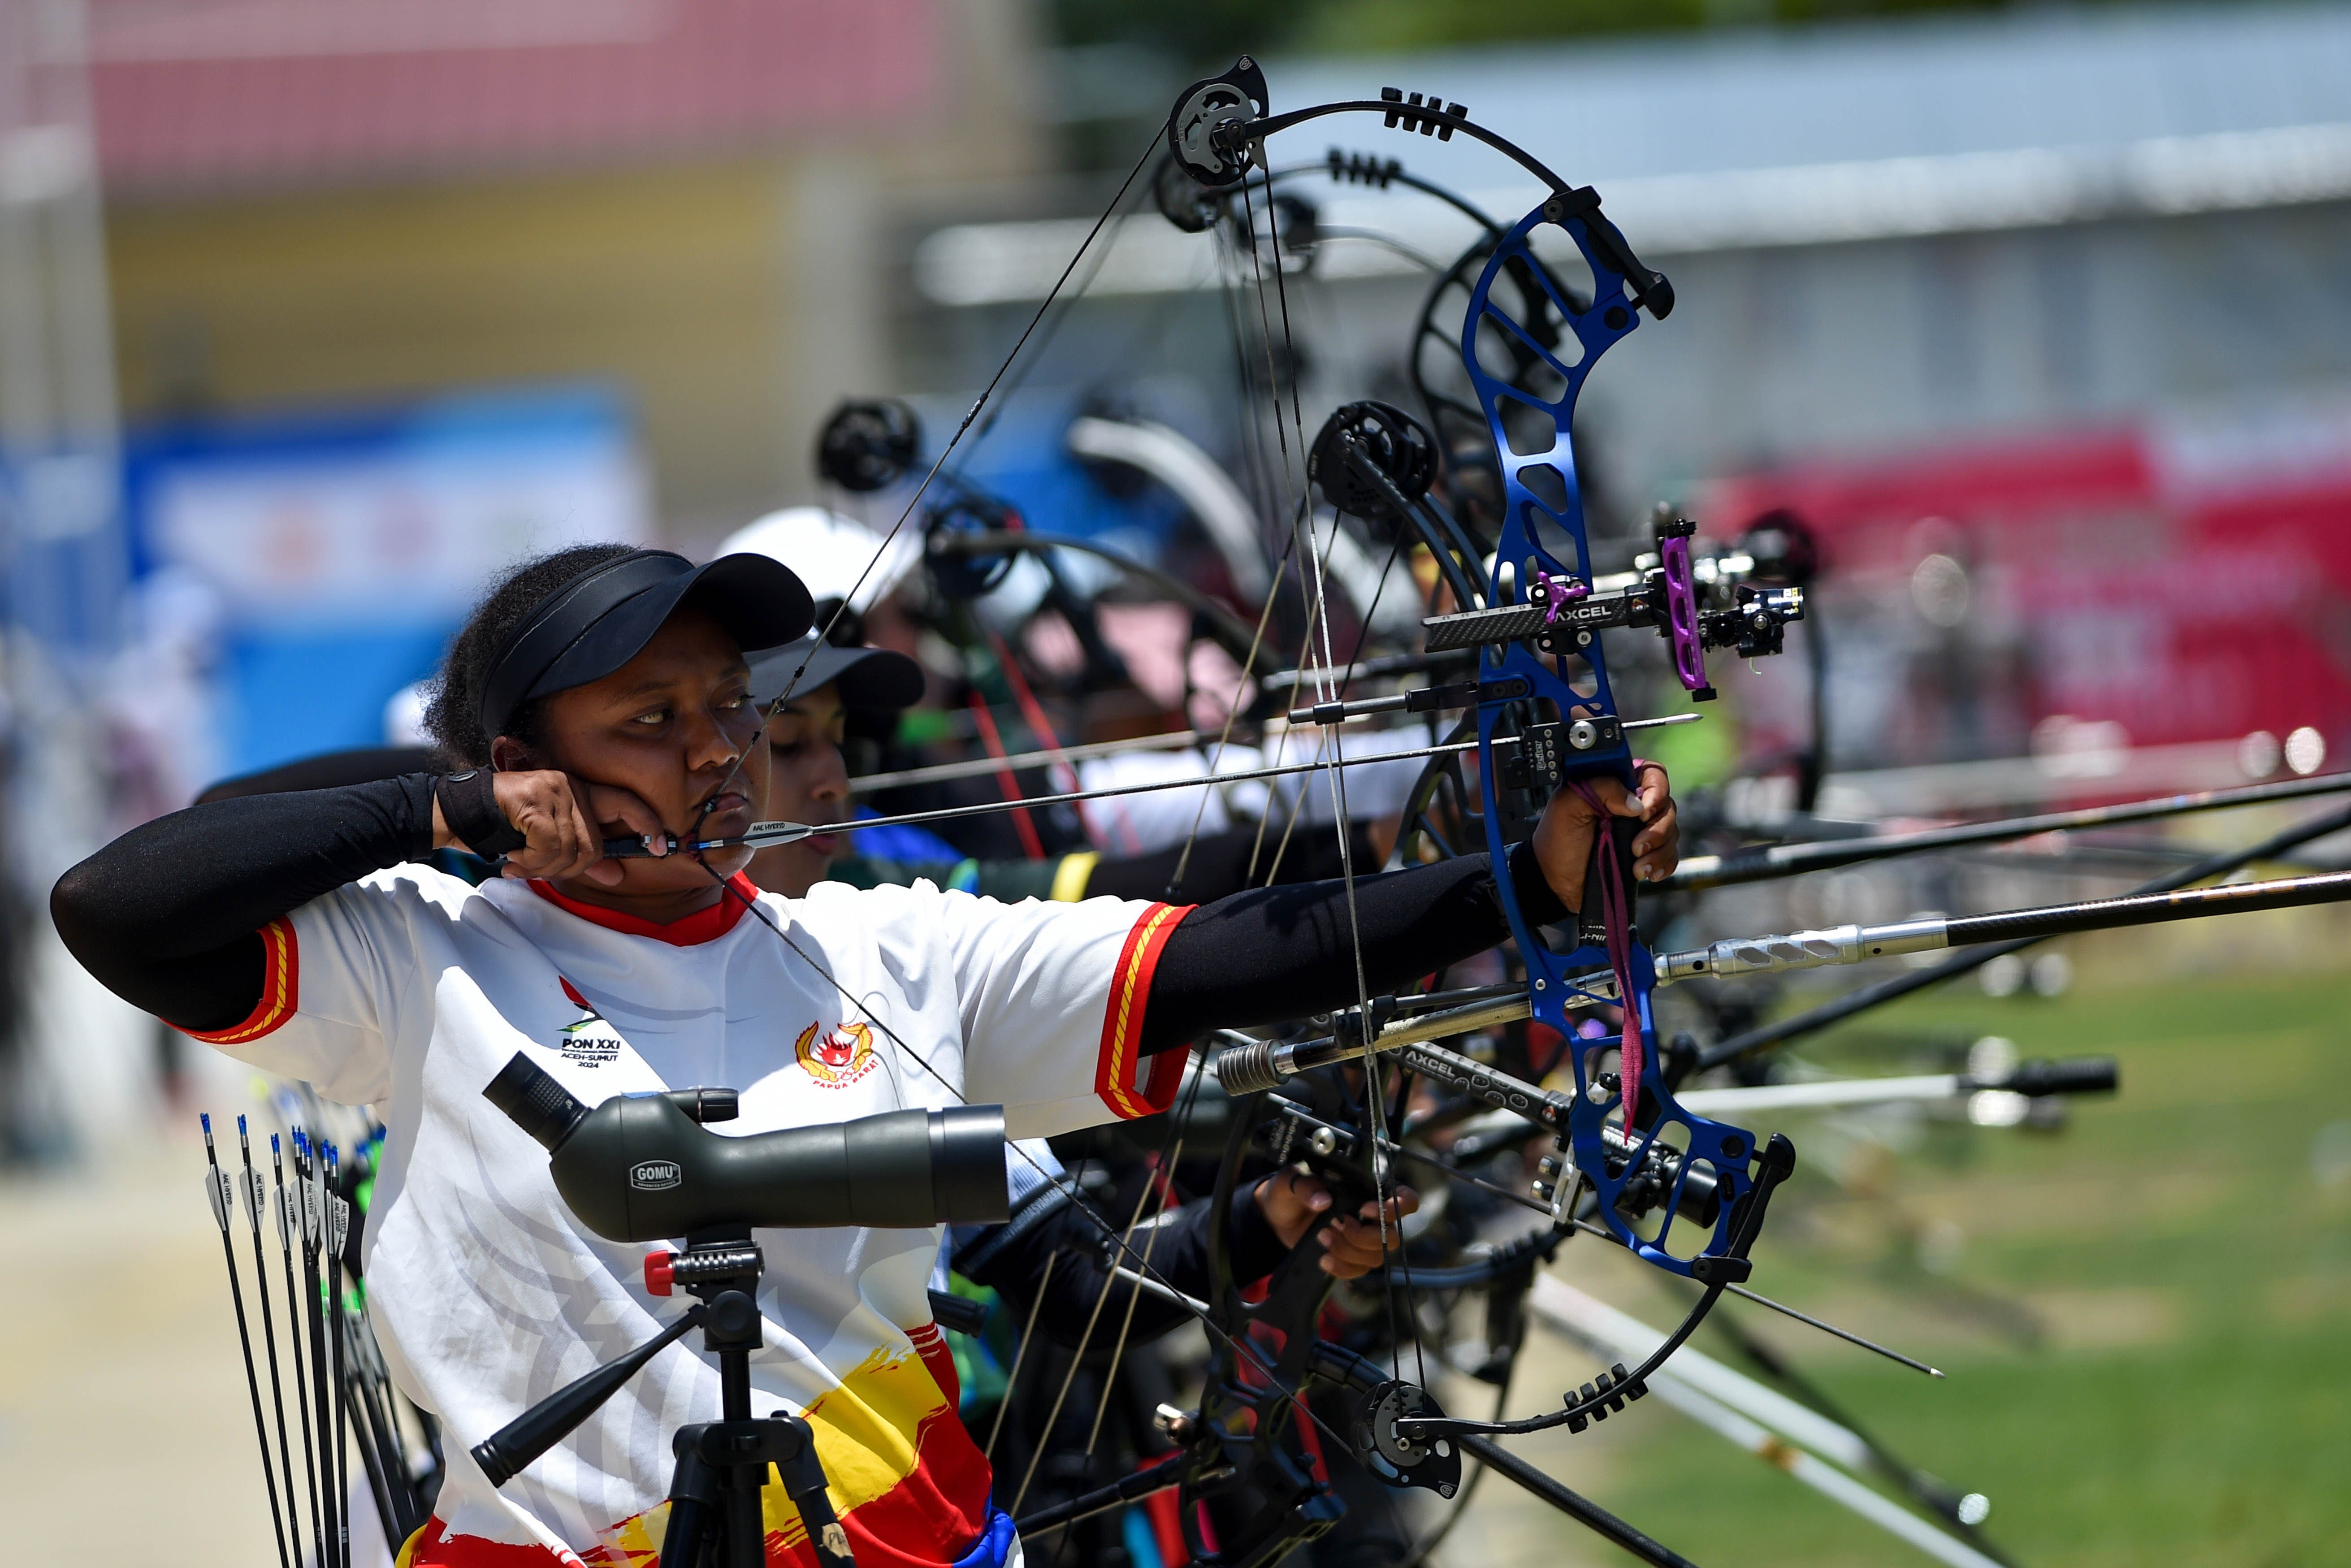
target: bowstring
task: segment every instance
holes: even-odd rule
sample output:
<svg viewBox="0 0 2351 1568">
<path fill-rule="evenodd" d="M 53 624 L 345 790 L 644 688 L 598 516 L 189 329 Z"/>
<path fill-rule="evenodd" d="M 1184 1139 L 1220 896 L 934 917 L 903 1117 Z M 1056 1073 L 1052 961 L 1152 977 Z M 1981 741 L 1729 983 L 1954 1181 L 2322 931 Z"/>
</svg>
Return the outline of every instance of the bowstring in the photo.
<svg viewBox="0 0 2351 1568">
<path fill-rule="evenodd" d="M 1083 1364 L 1091 1340 L 1117 1279 L 1114 1272 L 1106 1271 L 1102 1286 L 1096 1297 L 1050 1406 L 1038 1431 L 1037 1440 L 1021 1479 L 1006 1511 L 1017 1516 L 1045 1454 L 1072 1385 Z M 1138 1192 L 1131 1217 L 1123 1230 L 1122 1239 L 1130 1239 L 1154 1194 L 1160 1190 L 1157 1182 L 1146 1179 Z M 1130 1288 L 1130 1315 L 1139 1291 Z M 1103 1382 L 1107 1405 L 1108 1379 Z"/>
<path fill-rule="evenodd" d="M 1211 785 L 1203 789 L 1170 883 L 1170 898 L 1177 896 L 1204 821 L 1206 807 L 1216 789 L 1214 782 L 1239 713 L 1239 692 L 1252 674 L 1288 570 L 1295 553 L 1295 529 L 1289 532 L 1274 565 L 1233 700 L 1228 708 L 1207 768 Z M 1221 298 L 1234 334 L 1237 369 L 1244 409 L 1239 426 L 1242 445 L 1263 499 L 1279 502 L 1274 485 L 1266 469 L 1259 425 L 1253 408 L 1253 378 L 1240 311 L 1235 302 L 1239 285 L 1238 257 L 1225 225 L 1219 224 L 1216 235 Z M 1277 756 L 1286 749 L 1287 729 L 1276 741 Z M 1287 490 L 1286 468 L 1281 490 Z M 1258 830 L 1261 842 L 1263 818 Z"/>
<path fill-rule="evenodd" d="M 1372 1006 L 1363 948 L 1355 873 L 1343 768 L 1328 768 L 1364 1039 L 1363 1063 L 1364 1099 L 1374 1142 L 1368 1164 L 1374 1187 L 1374 1206 L 1384 1261 L 1391 1250 L 1386 1158 L 1381 1147 L 1388 1142 L 1382 1067 L 1372 1048 Z M 1290 357 L 1290 414 L 1301 465 L 1306 458 L 1300 383 L 1280 246 L 1278 214 L 1268 184 L 1268 235 L 1284 348 Z M 1338 669 L 1329 617 L 1324 559 L 1315 559 L 1317 606 L 1311 626 L 1322 643 L 1321 667 L 1328 672 Z M 1426 1375 L 1416 1308 L 1410 1298 L 1409 1271 L 1405 1265 L 1405 1307 L 1418 1383 L 1426 1386 Z M 1400 1346 L 1395 1291 L 1384 1289 L 1391 1341 Z M 1288 446 L 1280 424 L 1279 382 L 1275 383 L 1277 437 L 1282 440 L 1285 481 L 1288 476 Z M 1336 701 L 1336 687 L 1327 677 L 1315 683 L 1324 701 Z M 1395 1252 L 1402 1263 L 1402 1215 L 1397 1214 Z M 1333 512 L 1330 548 L 1334 548 L 1343 523 Z M 1252 260 L 1258 259 L 1253 214 L 1248 225 Z M 1256 277 L 1260 315 L 1265 306 L 1262 267 Z M 1242 191 L 1245 211 L 1251 207 L 1246 180 Z M 1267 360 L 1273 364 L 1270 326 Z M 1330 749 L 1343 753 L 1343 745 L 1334 741 Z"/>
<path fill-rule="evenodd" d="M 1186 1127 L 1206 1075 L 1205 1066 L 1196 1066 L 1183 1105 L 1172 1108 L 1156 1160 L 1147 1175 L 1128 1223 L 1117 1238 L 1119 1251 L 1134 1259 L 1133 1238 L 1155 1191 L 1172 1197 L 1174 1171 L 1181 1157 Z M 1040 1428 L 1037 1448 L 1008 1511 L 1016 1516 L 1029 1489 L 1111 1291 L 1118 1283 L 1114 1264 L 1106 1259 L 1104 1278 L 1051 1408 Z M 1091 1422 L 1083 1454 L 1090 1458 L 1093 1454 L 1143 1291 L 1133 1283 Z M 1134 1271 L 1140 1277 L 1152 1273 L 1149 1260 L 1163 1227 L 1155 1223 Z M 1088 1218 L 1107 1233 L 1107 1227 L 1089 1212 Z M 1073 1537 L 1064 1536 L 1061 1552 Z M 1082 1201 L 1073 1193 L 1072 1203 Z"/>
<path fill-rule="evenodd" d="M 953 434 L 918 485 L 816 639 L 819 647 L 829 642 L 833 632 L 904 528 L 949 459 L 956 452 L 992 399 L 1079 266 L 1123 203 L 1135 180 L 1153 155 L 1160 140 L 1155 130 L 1108 204 L 1092 228 Z M 1244 184 L 1243 203 L 1251 260 L 1256 270 L 1256 285 L 1268 369 L 1268 383 L 1274 405 L 1274 427 L 1280 454 L 1280 484 L 1283 493 L 1290 492 L 1295 479 L 1299 519 L 1311 527 L 1311 496 L 1292 463 L 1303 464 L 1306 450 L 1290 324 L 1284 285 L 1280 268 L 1280 237 L 1270 196 L 1267 215 L 1269 216 L 1269 238 L 1274 253 L 1276 287 L 1280 303 L 1283 348 L 1293 352 L 1290 387 L 1290 433 L 1282 430 L 1279 366 L 1276 364 L 1270 319 L 1267 317 L 1262 268 L 1254 225 L 1254 205 Z M 736 897 L 773 932 L 784 945 L 817 973 L 847 1002 L 864 1014 L 904 1056 L 917 1064 L 959 1101 L 964 1100 L 961 1091 L 921 1054 L 912 1050 L 892 1028 L 839 983 L 830 970 L 797 943 L 758 905 L 726 878 L 719 876 L 698 852 L 695 857 L 727 895 Z M 1346 822 L 1343 786 L 1338 782 L 1343 769 L 1329 769 L 1333 781 L 1337 830 L 1346 889 L 1358 992 L 1366 1019 L 1370 1015 L 1367 978 L 1363 956 L 1359 920 L 1356 914 L 1353 855 Z M 705 819 L 725 789 L 738 778 L 752 750 L 760 741 L 771 719 L 791 698 L 809 668 L 809 659 L 804 659 L 795 667 L 785 687 L 775 700 L 761 706 L 759 721 L 721 784 L 704 803 L 696 822 Z M 1327 605 L 1326 560 L 1322 557 L 1337 542 L 1338 518 L 1333 518 L 1332 542 L 1319 553 L 1310 545 L 1304 554 L 1312 559 L 1315 586 L 1313 613 L 1309 618 L 1309 647 L 1318 633 L 1322 648 L 1321 665 L 1327 670 L 1336 664 Z M 1340 1436 L 1312 1412 L 1305 1401 L 1274 1378 L 1271 1368 L 1252 1350 L 1224 1331 L 1206 1314 L 1193 1311 L 1207 1328 L 1238 1354 L 1257 1362 L 1271 1385 L 1312 1421 L 1337 1439 Z M 1132 1233 L 1141 1218 L 1141 1201 L 1126 1229 L 1115 1239 L 1120 1252 L 1134 1261 L 1137 1273 L 1174 1289 L 1150 1267 L 1148 1249 L 1140 1257 L 1132 1249 Z M 1384 1096 L 1377 1092 L 1377 1063 L 1371 1061 L 1367 1051 L 1366 1097 L 1372 1102 L 1375 1136 L 1384 1142 Z M 1375 1211 L 1380 1222 L 1383 1250 L 1386 1250 L 1387 1232 L 1383 1162 L 1375 1155 L 1372 1166 L 1375 1191 Z M 1251 664 L 1259 648 L 1281 580 L 1281 571 L 1278 565 L 1250 648 Z M 1007 1148 L 1049 1181 L 1052 1178 L 1034 1158 L 1008 1140 Z M 1228 709 L 1224 733 L 1219 737 L 1218 757 L 1227 742 L 1237 713 L 1237 705 Z M 1088 1337 L 1105 1301 L 1111 1283 L 1106 1280 L 1086 1332 Z M 1014 1505 L 1016 1511 L 1033 1475 L 1039 1455 L 1033 1457 Z M 1200 818 L 1198 814 L 1179 862 L 1188 862 L 1189 852 L 1196 840 Z M 1134 1302 L 1130 1301 L 1126 1322 L 1122 1324 L 1119 1350 L 1123 1351 Z M 1388 1292 L 1392 1337 L 1395 1337 L 1394 1292 Z M 1037 1310 L 1041 1305 L 1042 1288 L 1029 1317 L 1032 1334 Z M 995 1430 L 990 1435 L 991 1449 L 1004 1420 L 1000 1410 Z M 1295 526 L 1283 552 L 1285 559 L 1295 546 Z M 1062 1397 L 1058 1396 L 1048 1426 L 1058 1417 Z M 1293 459 L 1289 436 L 1293 431 L 1297 437 L 1297 454 Z M 1420 1354 L 1416 1323 L 1413 1336 L 1416 1360 Z M 1094 1428 L 1097 1434 L 1102 1412 L 1097 1409 Z M 1107 1408 L 1108 1385 L 1105 1383 L 1102 1408 Z M 1328 676 L 1316 684 L 1329 691 Z M 987 426 L 981 427 L 983 434 L 994 425 L 992 417 Z M 1204 813 L 1207 791 L 1203 791 L 1201 812 Z M 1067 1395 L 1068 1380 L 1065 1379 L 1061 1394 Z M 1146 1199 L 1153 1185 L 1145 1183 Z M 1305 563 L 1299 563 L 1302 580 Z M 1296 813 L 1292 814 L 1291 826 L 1295 828 Z M 1092 1448 L 1092 1437 L 1089 1438 L 1088 1451 Z M 1029 1335 L 1024 1334 L 1024 1351 Z M 1093 269 L 1099 272 L 1100 259 Z M 1303 789 L 1299 799 L 1302 807 Z M 1052 331 L 1058 331 L 1058 319 Z M 1244 679 L 1249 671 L 1244 666 Z M 1360 653 L 1361 640 L 1358 640 L 1357 652 Z"/>
<path fill-rule="evenodd" d="M 1240 695 L 1251 675 L 1263 643 L 1273 608 L 1277 602 L 1295 540 L 1293 533 L 1275 564 L 1275 568 L 1234 693 L 1207 766 L 1208 786 L 1201 790 L 1195 815 L 1169 883 L 1169 899 L 1178 896 L 1204 821 L 1206 807 L 1214 791 L 1216 779 L 1241 708 Z M 1286 743 L 1287 728 L 1276 747 Z"/>
<path fill-rule="evenodd" d="M 1290 800 L 1286 822 L 1262 885 L 1271 886 L 1303 809 L 1306 792 L 1302 787 Z M 1269 794 L 1269 810 L 1260 816 L 1245 879 L 1254 884 L 1273 805 L 1279 797 Z M 1321 602 L 1308 585 L 1306 563 L 1302 558 L 1296 560 L 1301 603 L 1309 606 L 1309 622 Z M 1310 767 L 1321 764 L 1333 732 L 1326 726 L 1318 732 L 1315 753 Z M 1290 729 L 1287 727 L 1277 739 L 1276 760 L 1286 758 Z M 1293 516 L 1290 529 L 1293 544 L 1300 523 Z M 1309 662 L 1302 659 L 1301 668 Z"/>
<path fill-rule="evenodd" d="M 1159 1160 L 1152 1174 L 1168 1197 L 1175 1195 L 1174 1176 L 1182 1158 L 1190 1119 L 1196 1110 L 1200 1089 L 1207 1076 L 1206 1065 L 1196 1061 L 1194 1073 L 1181 1104 L 1172 1111 L 1168 1137 L 1164 1138 Z M 1114 1385 L 1142 1293 L 1139 1289 L 1130 1291 L 1126 1310 L 1102 1380 L 1103 1395 L 1098 1403 L 1083 1451 L 1087 1457 L 1092 1457 L 1109 1401 L 1109 1390 Z M 1164 1226 L 1156 1222 L 1145 1241 L 1143 1255 L 1147 1263 Z M 1106 1279 L 1104 1288 L 1106 1293 L 1110 1281 Z"/>
<path fill-rule="evenodd" d="M 983 1458 L 993 1464 L 993 1455 L 1018 1388 L 1019 1375 L 1028 1349 L 1034 1339 L 1038 1320 L 1061 1249 L 1057 1248 L 1047 1255 L 1045 1266 L 1038 1280 L 1029 1313 L 1007 1375 L 1005 1391 L 999 1402 L 987 1441 L 982 1449 Z"/>
<path fill-rule="evenodd" d="M 827 643 L 859 592 L 883 559 L 947 462 L 988 404 L 1063 287 L 1123 202 L 1128 192 L 1158 147 L 1161 134 L 1155 130 L 1138 158 L 1007 355 L 914 492 L 817 638 L 819 647 Z M 700 852 L 694 856 L 719 884 L 724 894 L 737 898 L 849 1004 L 865 1016 L 902 1054 L 912 1060 L 959 1102 L 967 1103 L 961 1091 L 858 998 L 846 990 L 827 967 L 796 942 L 750 898 L 711 868 Z M 706 800 L 695 818 L 697 826 L 714 808 L 716 800 L 737 779 L 754 747 L 759 744 L 772 718 L 794 695 L 810 664 L 805 658 L 797 665 L 779 696 L 761 707 L 759 721 L 726 777 Z M 1186 1305 L 1207 1330 L 1241 1356 L 1256 1363 L 1270 1383 L 1304 1415 L 1337 1440 L 1344 1441 L 1343 1436 L 1321 1420 L 1296 1392 L 1282 1386 L 1270 1364 L 1252 1348 L 1238 1342 L 1204 1313 Z M 1148 1259 L 1135 1255 L 1130 1243 L 1132 1222 L 1126 1233 L 1113 1238 L 1119 1250 L 1135 1264 L 1137 1272 L 1150 1278 L 1180 1299 L 1182 1293 L 1150 1267 Z M 1007 1149 L 1033 1168 L 1046 1181 L 1052 1179 L 1040 1164 L 1008 1139 Z M 1042 1298 L 1041 1281 L 1038 1302 L 1031 1305 L 1031 1331 Z M 1002 1424 L 1002 1411 L 990 1437 L 991 1448 Z M 1285 444 L 1284 480 L 1286 489 L 1289 469 Z"/>
<path fill-rule="evenodd" d="M 1389 1142 L 1384 1122 L 1384 1095 L 1377 1077 L 1384 1064 L 1376 1061 L 1371 1048 L 1371 1023 L 1367 985 L 1358 930 L 1355 956 L 1359 991 L 1363 994 L 1365 1037 L 1366 1095 L 1373 1118 L 1375 1145 L 1372 1161 L 1384 1252 L 1387 1242 L 1384 1202 L 1380 1188 L 1380 1174 L 1387 1167 L 1379 1149 Z M 1402 551 L 1403 534 L 1400 528 L 1379 578 L 1347 664 L 1332 693 L 1332 701 L 1343 698 L 1370 634 L 1372 620 Z M 1351 930 L 1355 921 L 1352 821 L 1347 806 L 1343 767 L 1327 770 L 1334 796 L 1334 815 L 1339 826 L 1343 874 L 1346 881 Z M 1411 1322 L 1416 1381 L 1425 1388 L 1427 1382 L 1410 1264 L 1401 1239 L 1402 1218 L 1399 1214 L 1396 1259 L 1403 1280 L 1406 1318 Z M 1398 1074 L 1398 1116 L 1405 1115 L 1410 1074 Z M 1394 1327 L 1394 1295 L 1391 1291 L 1391 1332 Z"/>
</svg>

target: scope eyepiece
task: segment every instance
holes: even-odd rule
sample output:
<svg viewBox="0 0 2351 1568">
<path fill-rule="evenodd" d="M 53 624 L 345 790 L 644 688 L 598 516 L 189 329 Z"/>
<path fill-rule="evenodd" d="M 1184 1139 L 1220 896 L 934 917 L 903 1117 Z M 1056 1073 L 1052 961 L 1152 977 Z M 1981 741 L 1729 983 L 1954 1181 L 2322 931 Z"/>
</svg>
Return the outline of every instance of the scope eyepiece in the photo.
<svg viewBox="0 0 2351 1568">
<path fill-rule="evenodd" d="M 552 1154 L 589 1113 L 589 1108 L 575 1099 L 550 1075 L 518 1051 L 484 1090 L 484 1095 Z"/>
</svg>

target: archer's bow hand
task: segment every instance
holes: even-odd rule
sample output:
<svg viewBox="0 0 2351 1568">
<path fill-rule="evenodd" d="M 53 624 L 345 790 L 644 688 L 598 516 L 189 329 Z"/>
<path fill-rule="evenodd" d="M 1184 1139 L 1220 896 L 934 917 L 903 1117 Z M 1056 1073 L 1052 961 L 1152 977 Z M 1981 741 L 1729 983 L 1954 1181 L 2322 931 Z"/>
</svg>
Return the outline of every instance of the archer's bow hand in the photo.
<svg viewBox="0 0 2351 1568">
<path fill-rule="evenodd" d="M 1635 879 L 1654 882 L 1670 874 L 1678 863 L 1678 822 L 1667 770 L 1656 763 L 1638 764 L 1637 791 L 1629 791 L 1616 779 L 1604 777 L 1586 781 L 1609 814 L 1640 821 L 1643 825 L 1632 841 Z M 1553 892 L 1569 909 L 1581 911 L 1585 873 L 1592 858 L 1596 814 L 1579 790 L 1568 786 L 1558 790 L 1548 804 L 1532 837 L 1535 857 Z"/>
</svg>

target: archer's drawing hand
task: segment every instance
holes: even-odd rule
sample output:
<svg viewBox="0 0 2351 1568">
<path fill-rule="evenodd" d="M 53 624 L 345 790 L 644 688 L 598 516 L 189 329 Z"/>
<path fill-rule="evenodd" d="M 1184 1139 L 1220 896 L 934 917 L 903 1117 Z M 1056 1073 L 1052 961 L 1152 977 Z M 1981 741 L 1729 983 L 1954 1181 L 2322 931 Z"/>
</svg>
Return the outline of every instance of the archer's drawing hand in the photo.
<svg viewBox="0 0 2351 1568">
<path fill-rule="evenodd" d="M 1668 776 L 1661 765 L 1641 762 L 1636 772 L 1637 790 L 1629 790 L 1614 779 L 1602 778 L 1589 782 L 1609 814 L 1640 821 L 1644 824 L 1632 843 L 1635 879 L 1653 882 L 1669 875 L 1678 864 L 1678 823 Z M 1584 877 L 1592 854 L 1597 815 L 1574 788 L 1562 788 L 1553 795 L 1538 824 L 1533 838 L 1534 853 L 1548 883 L 1568 909 L 1581 911 Z"/>
<path fill-rule="evenodd" d="M 1255 1202 L 1285 1246 L 1294 1247 L 1318 1219 L 1329 1215 L 1334 1200 L 1328 1187 L 1317 1177 L 1294 1170 L 1283 1170 L 1265 1179 L 1256 1190 Z M 1382 1247 L 1382 1227 L 1372 1202 L 1363 1204 L 1359 1217 L 1331 1217 L 1319 1234 L 1326 1251 L 1320 1268 L 1338 1280 L 1359 1278 L 1386 1261 Z M 1418 1195 L 1408 1187 L 1397 1186 L 1386 1205 L 1386 1236 L 1390 1253 L 1400 1244 L 1400 1218 L 1418 1209 Z"/>
<path fill-rule="evenodd" d="M 601 846 L 609 828 L 611 836 L 649 836 L 655 855 L 666 852 L 667 831 L 651 807 L 627 789 L 591 783 L 558 769 L 499 771 L 494 780 L 495 799 L 502 817 L 528 841 L 507 856 L 502 874 L 520 878 L 580 878 L 605 887 L 619 885 L 624 874 L 623 863 L 604 859 Z M 465 848 L 449 830 L 435 801 L 434 833 L 436 847 Z"/>
</svg>

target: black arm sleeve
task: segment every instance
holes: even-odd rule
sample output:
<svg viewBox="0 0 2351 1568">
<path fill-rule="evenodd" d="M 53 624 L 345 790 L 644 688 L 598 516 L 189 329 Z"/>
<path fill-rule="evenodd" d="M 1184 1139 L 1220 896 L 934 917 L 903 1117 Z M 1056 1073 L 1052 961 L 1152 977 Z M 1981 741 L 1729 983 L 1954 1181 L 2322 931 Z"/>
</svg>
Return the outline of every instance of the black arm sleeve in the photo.
<svg viewBox="0 0 2351 1568">
<path fill-rule="evenodd" d="M 1351 1004 L 1358 998 L 1356 958 L 1345 883 L 1327 881 L 1239 893 L 1191 911 L 1169 937 L 1152 977 L 1140 1049 L 1146 1055 L 1176 1048 L 1217 1027 L 1239 1027 L 1295 1019 Z M 1510 932 L 1488 856 L 1479 854 L 1355 880 L 1353 925 L 1359 927 L 1363 970 L 1375 992 L 1394 987 L 1394 977 L 1427 975 L 1505 940 Z M 1514 847 L 1510 869 L 1525 915 L 1531 925 L 1549 925 L 1568 915 L 1533 862 L 1531 844 Z"/>
<path fill-rule="evenodd" d="M 251 1013 L 262 995 L 264 955 L 259 929 L 305 903 L 370 873 L 430 853 L 433 848 L 431 777 L 418 774 L 336 789 L 219 800 L 167 816 L 133 830 L 67 873 L 50 894 L 52 918 L 68 950 L 108 988 L 136 1006 L 193 1030 L 231 1029 Z"/>
<path fill-rule="evenodd" d="M 1005 1225 L 988 1228 L 956 1250 L 950 1266 L 970 1281 L 995 1288 L 1024 1320 L 1041 1283 L 1045 1297 L 1035 1312 L 1040 1331 L 1067 1349 L 1078 1346 L 1090 1319 L 1097 1320 L 1097 1344 L 1107 1343 L 1102 1326 L 1125 1322 L 1134 1282 L 1110 1273 L 1105 1252 L 1122 1232 L 1061 1182 L 1041 1190 Z M 1161 1217 L 1155 1229 L 1140 1227 L 1115 1258 L 1132 1269 L 1147 1249 L 1150 1277 L 1197 1300 L 1210 1295 L 1210 1202 L 1204 1197 Z M 1256 1184 L 1246 1184 L 1233 1195 L 1229 1225 L 1234 1278 L 1245 1285 L 1269 1274 L 1287 1251 L 1254 1201 Z M 1167 1333 L 1191 1317 L 1190 1310 L 1147 1290 L 1134 1303 L 1130 1342 L 1141 1343 Z"/>
<path fill-rule="evenodd" d="M 410 774 L 439 774 L 452 770 L 435 749 L 423 747 L 384 747 L 350 749 L 306 757 L 257 772 L 237 776 L 214 783 L 197 796 L 195 804 L 207 804 L 214 800 L 259 795 L 317 790 L 389 779 Z"/>
</svg>

